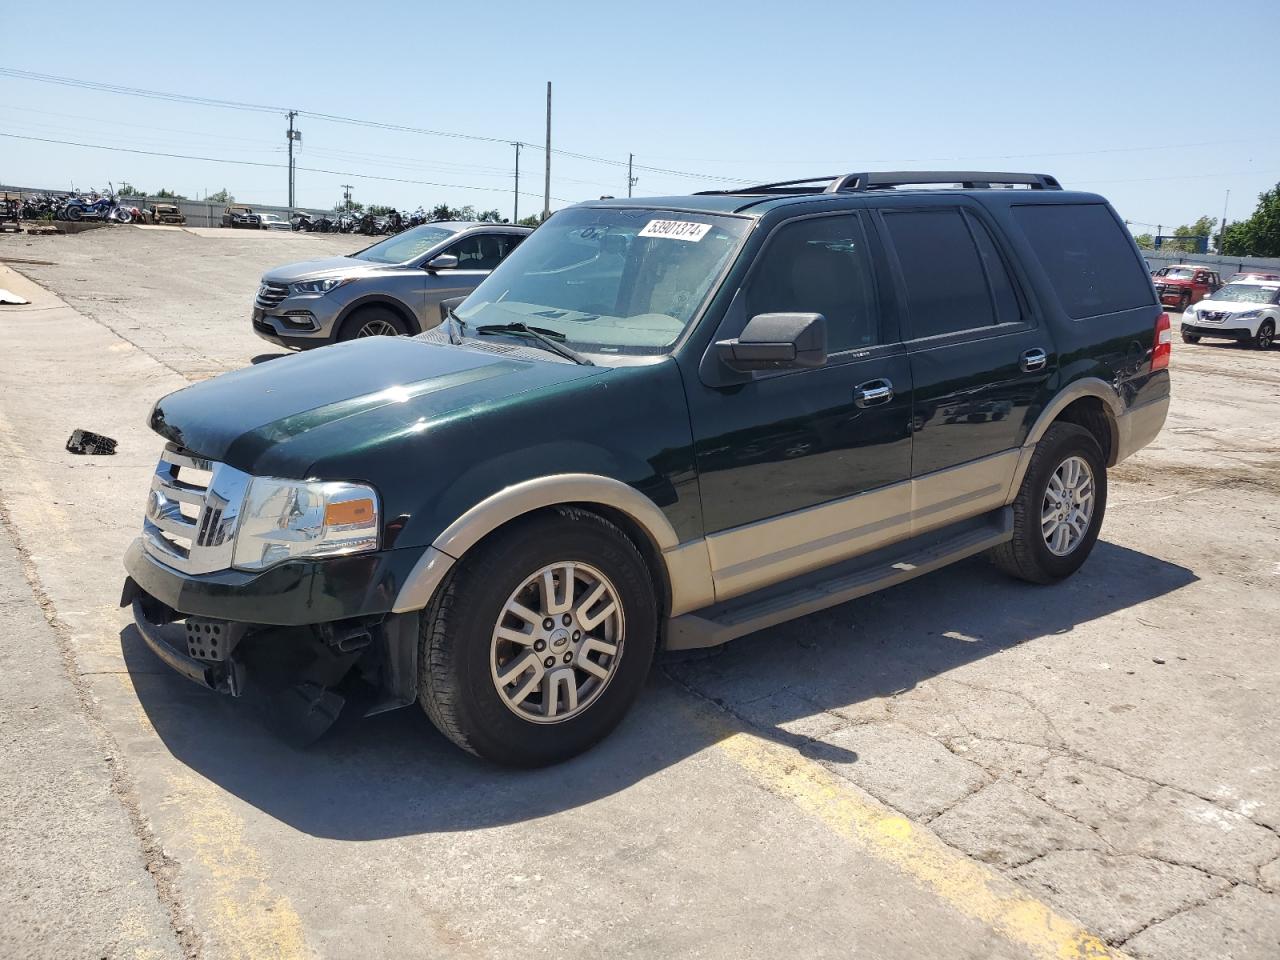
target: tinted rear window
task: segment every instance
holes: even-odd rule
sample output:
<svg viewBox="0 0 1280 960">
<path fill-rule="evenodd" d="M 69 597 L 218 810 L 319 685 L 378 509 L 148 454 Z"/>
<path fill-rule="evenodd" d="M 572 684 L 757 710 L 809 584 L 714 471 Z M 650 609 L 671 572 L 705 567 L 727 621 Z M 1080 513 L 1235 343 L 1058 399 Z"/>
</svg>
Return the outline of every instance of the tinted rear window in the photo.
<svg viewBox="0 0 1280 960">
<path fill-rule="evenodd" d="M 1104 204 L 1098 204 L 1014 205 L 1013 212 L 1050 280 L 1065 311 L 1075 320 L 1154 304 L 1149 280 L 1122 227 Z"/>
</svg>

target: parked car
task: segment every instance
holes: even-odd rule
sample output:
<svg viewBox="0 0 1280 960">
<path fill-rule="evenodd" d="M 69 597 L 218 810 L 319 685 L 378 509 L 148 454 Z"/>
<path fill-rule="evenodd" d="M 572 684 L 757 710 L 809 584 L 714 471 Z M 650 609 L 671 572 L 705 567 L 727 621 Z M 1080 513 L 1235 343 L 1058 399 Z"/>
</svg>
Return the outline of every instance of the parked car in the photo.
<svg viewBox="0 0 1280 960">
<path fill-rule="evenodd" d="M 235 205 L 230 205 L 225 208 L 221 218 L 221 227 L 259 229 L 261 224 L 261 218 L 249 206 Z"/>
<path fill-rule="evenodd" d="M 984 551 L 1009 574 L 1043 585 L 1071 576 L 1089 557 L 1104 518 L 1109 469 L 1158 435 L 1169 406 L 1170 325 L 1125 225 L 1101 196 L 1065 190 L 1044 174 L 932 173 L 846 175 L 668 199 L 591 201 L 553 214 L 439 326 L 411 339 L 375 337 L 221 375 L 158 400 L 149 421 L 166 443 L 150 488 L 141 538 L 127 550 L 124 596 L 145 641 L 166 664 L 207 688 L 237 695 L 260 673 L 291 693 L 272 702 L 315 735 L 338 714 L 347 674 L 380 692 L 371 711 L 417 703 L 457 745 L 498 762 L 533 766 L 570 757 L 606 735 L 640 693 L 656 649 L 703 648 L 876 591 Z M 458 242 L 426 233 L 411 259 L 393 238 L 378 246 L 402 269 Z M 346 279 L 346 264 L 297 273 Z M 897 190 L 957 181 L 959 188 Z"/>
<path fill-rule="evenodd" d="M 183 225 L 186 221 L 178 205 L 157 203 L 152 205 L 147 211 L 149 220 L 154 223 L 161 224 L 170 224 Z"/>
<path fill-rule="evenodd" d="M 1190 305 L 1198 302 L 1221 287 L 1222 283 L 1218 273 L 1212 269 L 1199 265 L 1171 265 L 1162 268 L 1155 273 L 1153 280 L 1158 295 L 1162 304 L 1184 312 Z"/>
<path fill-rule="evenodd" d="M 262 278 L 253 307 L 252 326 L 260 337 L 280 346 L 303 349 L 367 336 L 416 334 L 441 322 L 441 301 L 468 295 L 532 230 L 526 227 L 474 222 L 432 222 L 390 237 L 351 255 L 292 264 L 269 271 Z"/>
<path fill-rule="evenodd" d="M 1232 283 L 1240 281 L 1265 281 L 1280 282 L 1280 271 L 1247 270 L 1232 275 L 1227 282 Z"/>
<path fill-rule="evenodd" d="M 292 224 L 281 215 L 273 213 L 263 213 L 259 215 L 260 217 L 260 225 L 262 229 L 292 231 Z"/>
<path fill-rule="evenodd" d="M 1228 284 L 1183 314 L 1180 330 L 1183 342 L 1195 344 L 1203 337 L 1232 340 L 1248 343 L 1259 349 L 1270 349 L 1275 339 L 1276 331 L 1280 326 L 1280 281 L 1262 281 L 1247 279 Z"/>
</svg>

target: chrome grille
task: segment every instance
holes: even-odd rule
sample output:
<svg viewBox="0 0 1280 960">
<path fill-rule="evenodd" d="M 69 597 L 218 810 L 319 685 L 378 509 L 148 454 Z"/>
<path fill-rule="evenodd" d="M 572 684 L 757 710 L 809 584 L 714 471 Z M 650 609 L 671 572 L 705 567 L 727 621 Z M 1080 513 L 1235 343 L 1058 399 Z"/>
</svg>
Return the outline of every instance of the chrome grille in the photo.
<svg viewBox="0 0 1280 960">
<path fill-rule="evenodd" d="M 200 457 L 171 443 L 165 447 L 153 476 L 144 521 L 143 540 L 146 551 L 164 564 L 188 573 L 201 574 L 230 568 L 233 558 L 235 529 L 250 479 L 249 475 L 224 464 Z"/>
<path fill-rule="evenodd" d="M 1201 311 L 1199 314 L 1199 319 L 1206 322 L 1217 323 L 1224 322 L 1228 314 L 1224 311 L 1217 312 L 1213 311 Z"/>
<path fill-rule="evenodd" d="M 264 282 L 260 285 L 256 299 L 256 305 L 265 308 L 270 308 L 279 305 L 288 295 L 288 284 Z"/>
</svg>

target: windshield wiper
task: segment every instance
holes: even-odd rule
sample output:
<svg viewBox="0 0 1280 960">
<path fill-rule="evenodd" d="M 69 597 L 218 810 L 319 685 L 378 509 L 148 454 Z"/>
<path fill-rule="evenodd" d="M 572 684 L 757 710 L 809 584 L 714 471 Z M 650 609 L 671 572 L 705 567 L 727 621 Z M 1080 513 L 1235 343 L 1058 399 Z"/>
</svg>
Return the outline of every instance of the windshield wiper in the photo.
<svg viewBox="0 0 1280 960">
<path fill-rule="evenodd" d="M 449 341 L 452 345 L 458 345 L 462 343 L 462 332 L 465 327 L 465 322 L 460 319 L 456 314 L 452 306 L 446 306 L 445 310 L 447 321 L 447 333 Z"/>
<path fill-rule="evenodd" d="M 484 325 L 476 328 L 475 333 L 479 335 L 508 334 L 521 334 L 531 337 L 549 350 L 582 365 L 594 365 L 592 361 L 563 343 L 567 338 L 563 333 L 546 328 L 533 327 L 522 322 L 510 322 L 512 323 Z"/>
</svg>

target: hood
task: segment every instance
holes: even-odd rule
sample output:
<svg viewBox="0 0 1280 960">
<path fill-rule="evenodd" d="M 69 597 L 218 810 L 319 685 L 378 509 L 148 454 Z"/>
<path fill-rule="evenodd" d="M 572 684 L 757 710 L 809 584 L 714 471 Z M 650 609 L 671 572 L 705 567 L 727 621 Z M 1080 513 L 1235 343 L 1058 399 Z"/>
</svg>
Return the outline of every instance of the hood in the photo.
<svg viewBox="0 0 1280 960">
<path fill-rule="evenodd" d="M 299 262 L 278 267 L 265 273 L 261 279 L 265 282 L 289 283 L 316 277 L 340 274 L 344 276 L 358 275 L 372 272 L 380 268 L 387 268 L 387 264 L 377 263 L 346 256 L 337 256 L 328 258 Z"/>
<path fill-rule="evenodd" d="M 1211 298 L 1204 298 L 1196 306 L 1201 313 L 1207 311 L 1234 314 L 1261 310 L 1273 305 L 1267 303 L 1232 301 L 1216 301 Z"/>
<path fill-rule="evenodd" d="M 248 473 L 303 479 L 318 460 L 358 448 L 373 450 L 381 441 L 428 429 L 434 420 L 532 390 L 596 376 L 609 368 L 521 358 L 406 338 L 377 337 L 361 339 L 268 361 L 187 387 L 159 400 L 151 411 L 150 426 L 165 438 L 201 456 L 231 465 Z"/>
</svg>

